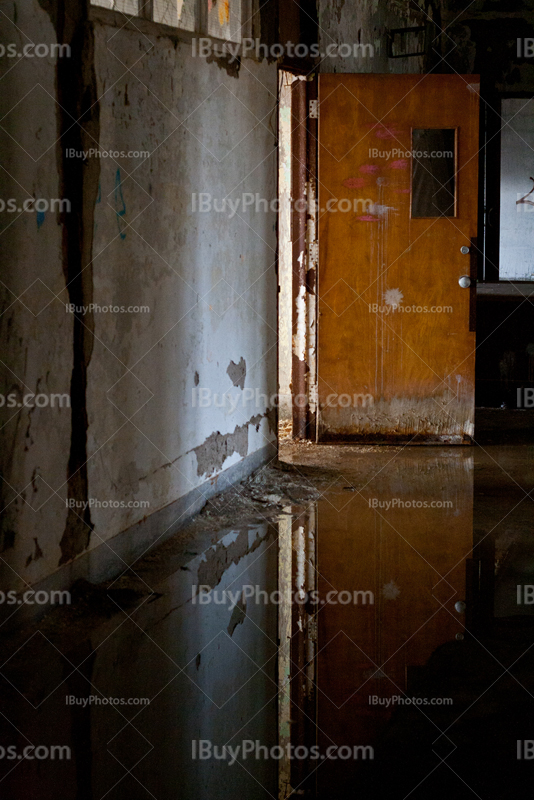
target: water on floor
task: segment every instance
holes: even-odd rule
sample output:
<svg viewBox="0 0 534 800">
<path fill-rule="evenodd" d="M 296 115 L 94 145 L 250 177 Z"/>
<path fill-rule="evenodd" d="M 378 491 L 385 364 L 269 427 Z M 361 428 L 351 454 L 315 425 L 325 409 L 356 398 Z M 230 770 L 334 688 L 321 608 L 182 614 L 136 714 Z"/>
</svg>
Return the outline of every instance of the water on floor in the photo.
<svg viewBox="0 0 534 800">
<path fill-rule="evenodd" d="M 531 494 L 534 478 L 534 447 L 525 445 L 460 448 L 392 448 L 285 445 L 286 483 L 251 520 L 236 514 L 235 524 L 218 530 L 217 518 L 197 536 L 179 536 L 104 586 L 78 584 L 71 604 L 5 635 L 0 662 L 0 793 L 7 798 L 94 800 L 136 798 L 216 800 L 300 797 L 333 800 L 340 798 L 517 798 L 528 787 L 534 768 L 534 572 Z M 293 500 L 299 482 L 315 500 L 303 503 Z"/>
</svg>

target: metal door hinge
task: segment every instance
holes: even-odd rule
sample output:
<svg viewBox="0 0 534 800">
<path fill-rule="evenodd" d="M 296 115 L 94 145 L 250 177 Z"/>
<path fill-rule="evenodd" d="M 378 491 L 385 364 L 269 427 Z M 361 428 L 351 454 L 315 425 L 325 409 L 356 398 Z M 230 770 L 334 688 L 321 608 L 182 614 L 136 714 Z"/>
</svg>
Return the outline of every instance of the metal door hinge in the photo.
<svg viewBox="0 0 534 800">
<path fill-rule="evenodd" d="M 319 115 L 319 113 L 318 100 L 310 100 L 309 103 L 309 118 L 312 119 L 318 119 Z"/>
<path fill-rule="evenodd" d="M 309 260 L 312 264 L 316 264 L 318 260 L 319 256 L 319 243 L 316 241 L 310 243 L 309 248 Z"/>
<path fill-rule="evenodd" d="M 308 620 L 307 630 L 309 639 L 313 642 L 317 642 L 317 637 L 318 633 L 317 626 L 317 622 L 314 620 Z"/>
</svg>

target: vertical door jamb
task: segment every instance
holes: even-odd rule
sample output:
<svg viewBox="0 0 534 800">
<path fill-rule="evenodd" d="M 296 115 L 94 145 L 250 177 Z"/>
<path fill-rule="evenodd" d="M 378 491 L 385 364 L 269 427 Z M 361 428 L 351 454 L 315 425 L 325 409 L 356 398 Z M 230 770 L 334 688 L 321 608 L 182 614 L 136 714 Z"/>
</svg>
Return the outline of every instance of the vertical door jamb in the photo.
<svg viewBox="0 0 534 800">
<path fill-rule="evenodd" d="M 292 371 L 291 390 L 292 396 L 293 439 L 316 439 L 316 359 L 317 315 L 316 311 L 317 221 L 316 199 L 317 195 L 317 117 L 309 114 L 310 102 L 317 99 L 317 77 L 312 75 L 310 79 L 297 79 L 292 86 L 292 136 L 291 151 L 292 173 L 291 200 L 292 262 L 293 268 L 292 291 Z"/>
<path fill-rule="evenodd" d="M 317 297 L 319 248 L 318 243 L 318 129 L 318 76 L 313 74 L 307 82 L 308 96 L 308 111 L 315 107 L 316 113 L 308 115 L 308 176 L 307 195 L 308 199 L 307 220 L 307 247 L 308 259 L 306 275 L 307 319 L 307 395 L 308 399 L 307 420 L 307 438 L 316 441 L 318 428 L 317 411 L 317 366 L 318 308 Z"/>
<path fill-rule="evenodd" d="M 307 404 L 306 379 L 306 307 L 305 296 L 306 274 L 306 190 L 307 168 L 307 89 L 305 80 L 297 79 L 292 86 L 292 102 L 291 106 L 292 122 L 291 160 L 292 164 L 291 213 L 292 265 L 292 359 L 291 382 L 293 429 L 293 439 L 306 439 Z"/>
</svg>

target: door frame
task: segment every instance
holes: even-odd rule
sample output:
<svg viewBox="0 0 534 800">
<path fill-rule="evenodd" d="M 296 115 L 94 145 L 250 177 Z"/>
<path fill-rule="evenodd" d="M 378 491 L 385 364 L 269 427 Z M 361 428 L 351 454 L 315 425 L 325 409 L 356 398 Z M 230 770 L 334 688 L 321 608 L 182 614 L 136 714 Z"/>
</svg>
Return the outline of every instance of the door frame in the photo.
<svg viewBox="0 0 534 800">
<path fill-rule="evenodd" d="M 318 120 L 314 113 L 318 95 L 318 81 L 316 73 L 308 74 L 282 66 L 284 72 L 293 72 L 298 79 L 292 83 L 291 114 L 291 217 L 292 277 L 291 282 L 292 308 L 291 331 L 292 336 L 291 357 L 291 396 L 293 439 L 316 440 L 317 353 L 317 298 L 316 293 L 318 254 L 317 221 L 317 192 Z"/>
</svg>

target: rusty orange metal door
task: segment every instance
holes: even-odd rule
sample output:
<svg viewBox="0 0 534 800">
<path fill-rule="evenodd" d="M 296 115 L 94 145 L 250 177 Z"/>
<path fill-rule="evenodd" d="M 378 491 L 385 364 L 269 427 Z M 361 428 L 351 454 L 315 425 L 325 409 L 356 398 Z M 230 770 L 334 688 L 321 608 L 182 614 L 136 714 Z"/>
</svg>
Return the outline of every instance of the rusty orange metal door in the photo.
<svg viewBox="0 0 534 800">
<path fill-rule="evenodd" d="M 322 74 L 319 79 L 319 130 L 318 431 L 318 440 L 468 444 L 474 433 L 474 397 L 477 206 L 478 202 L 479 84 L 478 76 L 425 75 Z"/>
</svg>

